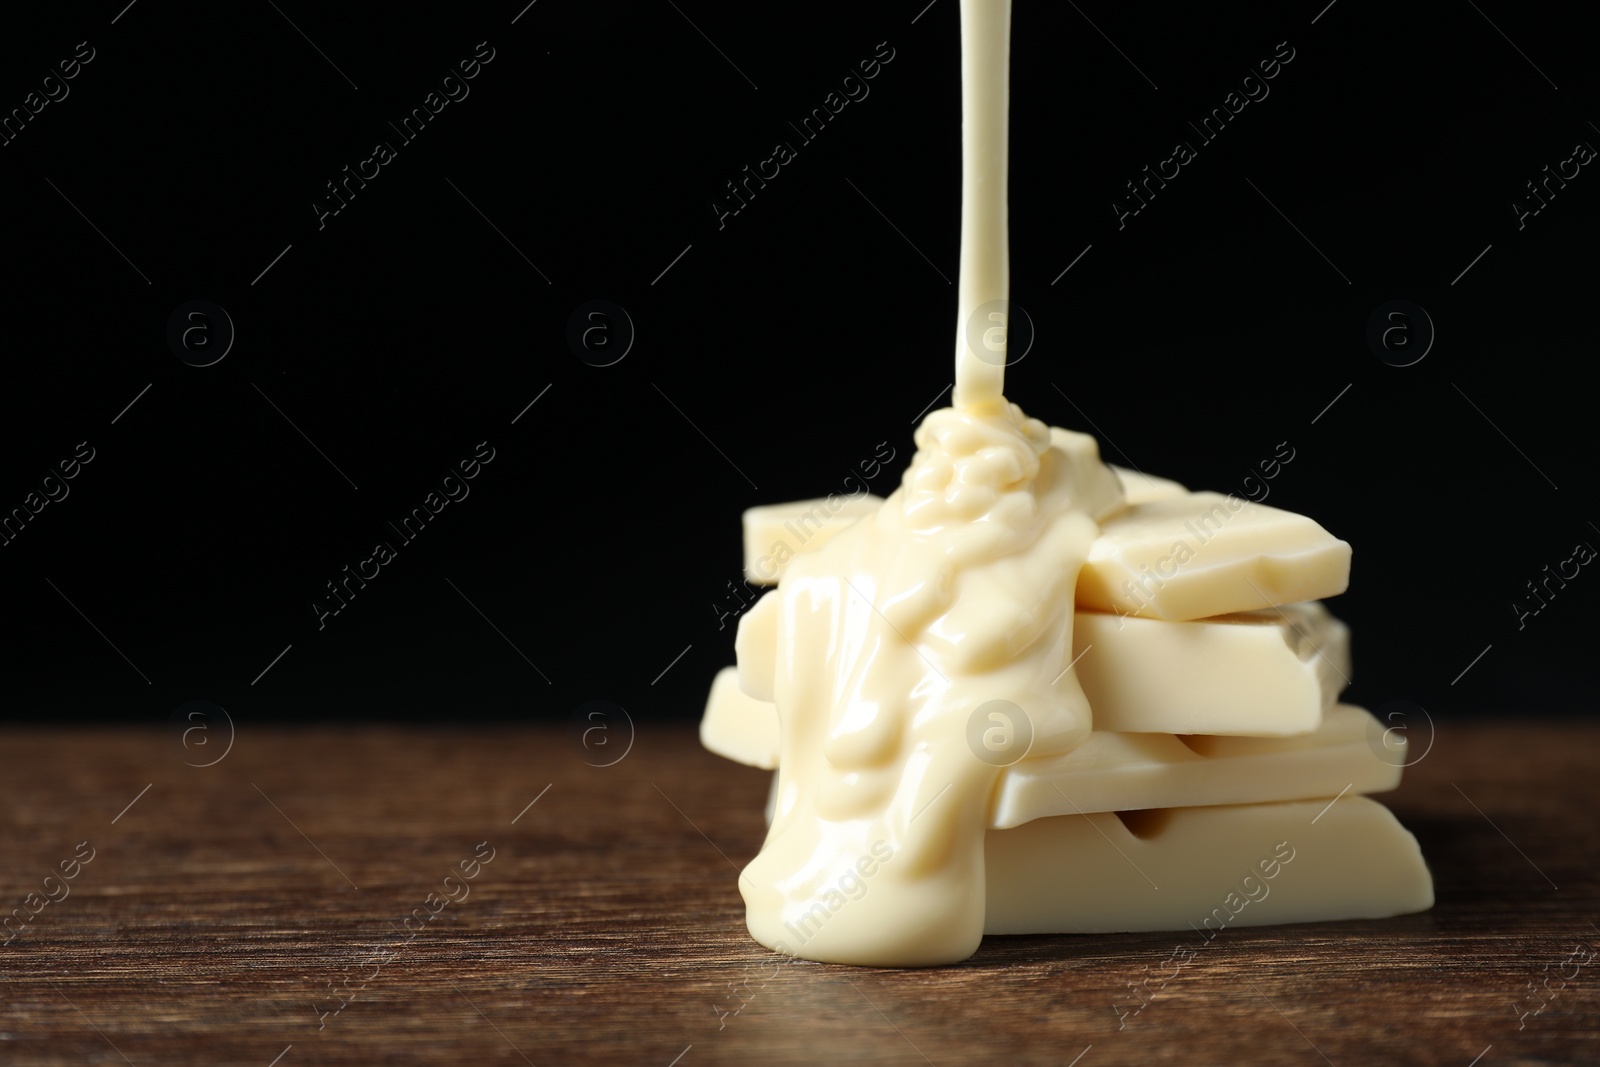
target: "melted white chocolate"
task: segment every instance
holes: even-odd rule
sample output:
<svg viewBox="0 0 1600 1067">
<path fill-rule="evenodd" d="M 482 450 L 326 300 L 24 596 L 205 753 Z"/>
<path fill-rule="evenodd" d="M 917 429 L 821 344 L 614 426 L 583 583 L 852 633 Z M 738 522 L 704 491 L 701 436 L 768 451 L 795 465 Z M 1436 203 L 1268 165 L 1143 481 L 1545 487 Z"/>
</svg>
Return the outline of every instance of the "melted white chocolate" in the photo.
<svg viewBox="0 0 1600 1067">
<path fill-rule="evenodd" d="M 1008 724 L 1029 758 L 1063 753 L 1087 738 L 1091 725 L 1088 704 L 1074 676 L 1060 672 L 1071 647 L 1076 577 L 1100 528 L 1091 516 L 1116 510 L 1123 490 L 1110 469 L 1052 445 L 1049 429 L 1010 404 L 990 413 L 945 408 L 930 415 L 916 433 L 918 449 L 900 487 L 878 511 L 790 562 L 778 588 L 773 698 L 779 714 L 781 755 L 774 820 L 763 849 L 741 878 L 750 932 L 770 948 L 818 960 L 883 966 L 952 963 L 971 955 L 982 937 L 985 911 L 984 830 L 1006 752 L 990 763 L 968 746 L 969 724 L 981 705 L 1007 700 L 1025 719 Z"/>
<path fill-rule="evenodd" d="M 1006 753 L 981 758 L 968 742 L 969 724 L 984 705 L 1003 700 L 1015 758 L 1057 755 L 1083 742 L 1092 728 L 1089 707 L 1076 679 L 1059 669 L 1071 649 L 1075 583 L 1099 530 L 1095 518 L 1123 506 L 1122 485 L 1091 447 L 1053 445 L 1051 430 L 1003 399 L 1004 314 L 981 352 L 972 348 L 970 323 L 1008 297 L 1005 189 L 1010 0 L 962 0 L 963 216 L 954 408 L 932 412 L 914 434 L 918 449 L 900 487 L 877 511 L 790 562 L 779 584 L 772 694 L 780 720 L 781 757 L 773 822 L 762 850 L 740 878 L 750 932 L 767 947 L 821 961 L 886 966 L 950 964 L 973 954 L 982 938 L 985 915 L 984 829 Z"/>
</svg>

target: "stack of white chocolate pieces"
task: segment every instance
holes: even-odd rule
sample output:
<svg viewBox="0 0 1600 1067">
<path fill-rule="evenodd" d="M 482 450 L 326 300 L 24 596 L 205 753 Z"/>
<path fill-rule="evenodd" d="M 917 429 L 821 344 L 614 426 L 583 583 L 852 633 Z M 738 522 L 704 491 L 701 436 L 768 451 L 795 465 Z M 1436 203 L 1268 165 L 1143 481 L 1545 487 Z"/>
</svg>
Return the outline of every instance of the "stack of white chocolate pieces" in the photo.
<svg viewBox="0 0 1600 1067">
<path fill-rule="evenodd" d="M 1348 629 L 1317 603 L 1348 585 L 1350 548 L 1309 518 L 1217 493 L 1192 493 L 1176 483 L 1114 468 L 1125 486 L 1127 506 L 1101 520 L 1102 531 L 1078 580 L 1072 666 L 1091 707 L 1094 729 L 1087 742 L 1061 757 L 1022 759 L 1004 770 L 991 807 L 987 840 L 987 934 L 1196 929 L 1206 933 L 1230 926 L 1393 916 L 1432 907 L 1432 881 L 1415 840 L 1385 808 L 1363 795 L 1395 788 L 1405 761 L 1404 741 L 1361 709 L 1335 701 L 1351 675 Z M 699 732 L 707 749 L 739 762 L 772 770 L 779 761 L 778 713 L 763 685 L 776 652 L 774 597 L 765 597 L 741 618 L 736 649 L 739 666 L 718 673 Z M 791 556 L 815 548 L 883 502 L 863 495 L 754 508 L 743 516 L 747 580 L 774 584 Z M 1093 447 L 1083 436 L 1056 429 L 1057 443 L 1076 453 Z"/>
</svg>

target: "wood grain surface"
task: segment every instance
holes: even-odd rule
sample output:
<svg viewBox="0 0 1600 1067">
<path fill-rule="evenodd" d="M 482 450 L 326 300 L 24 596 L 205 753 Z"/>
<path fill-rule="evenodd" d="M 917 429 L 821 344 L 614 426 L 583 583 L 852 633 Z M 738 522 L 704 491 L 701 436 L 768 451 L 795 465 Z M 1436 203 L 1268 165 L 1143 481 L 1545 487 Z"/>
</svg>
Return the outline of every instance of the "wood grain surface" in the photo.
<svg viewBox="0 0 1600 1067">
<path fill-rule="evenodd" d="M 241 729 L 224 757 L 225 723 L 185 748 L 174 734 L 104 730 L 8 731 L 0 735 L 0 912 L 32 917 L 0 952 L 0 1064 L 658 1064 L 1250 1064 L 1600 1064 L 1600 957 L 1600 910 L 1597 874 L 1600 728 L 1570 724 L 1448 725 L 1386 802 L 1418 837 L 1436 880 L 1436 908 L 1400 919 L 1225 930 L 1131 1016 L 1129 986 L 1155 973 L 1187 934 L 987 938 L 973 959 L 948 969 L 879 971 L 786 961 L 747 936 L 735 873 L 760 847 L 768 775 L 705 754 L 689 726 L 641 728 L 619 762 L 633 729 L 617 723 L 609 747 L 583 750 L 565 730 Z"/>
</svg>

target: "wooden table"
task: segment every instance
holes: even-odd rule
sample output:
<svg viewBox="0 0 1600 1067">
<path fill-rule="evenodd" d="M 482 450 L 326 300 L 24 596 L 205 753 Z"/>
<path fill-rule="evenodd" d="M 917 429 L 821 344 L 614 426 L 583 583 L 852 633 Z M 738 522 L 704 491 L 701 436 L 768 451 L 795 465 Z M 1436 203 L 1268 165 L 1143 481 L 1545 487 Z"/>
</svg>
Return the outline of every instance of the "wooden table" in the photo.
<svg viewBox="0 0 1600 1067">
<path fill-rule="evenodd" d="M 0 735 L 0 900 L 35 916 L 0 954 L 0 1063 L 251 1065 L 669 1063 L 1080 1064 L 1472 1064 L 1600 1064 L 1600 956 L 1564 985 L 1556 975 L 1575 947 L 1600 954 L 1598 727 L 1572 724 L 1445 726 L 1388 803 L 1418 838 L 1436 879 L 1438 906 L 1424 914 L 1390 920 L 1226 930 L 1138 1014 L 1120 1023 L 1113 1007 L 1187 935 L 1174 934 L 990 938 L 965 965 L 935 970 L 873 971 L 782 960 L 746 935 L 735 870 L 760 847 L 768 775 L 705 754 L 689 726 L 641 727 L 626 758 L 602 768 L 561 730 L 244 729 L 219 763 L 226 730 L 186 749 L 170 734 L 101 730 L 8 731 Z M 44 880 L 65 861 L 72 880 Z M 1527 991 L 1548 978 L 1546 1001 Z"/>
</svg>

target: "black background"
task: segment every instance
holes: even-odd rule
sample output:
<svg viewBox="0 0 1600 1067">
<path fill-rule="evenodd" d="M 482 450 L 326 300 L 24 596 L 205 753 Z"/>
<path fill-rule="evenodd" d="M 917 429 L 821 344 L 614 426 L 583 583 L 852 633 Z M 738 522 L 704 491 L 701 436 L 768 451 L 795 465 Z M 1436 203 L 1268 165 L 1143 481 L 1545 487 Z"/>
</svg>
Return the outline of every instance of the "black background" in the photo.
<svg viewBox="0 0 1600 1067">
<path fill-rule="evenodd" d="M 885 441 L 897 456 L 872 487 L 886 494 L 906 465 L 915 418 L 951 381 L 959 230 L 959 44 L 957 0 L 876 4 L 671 2 L 317 6 L 116 1 L 36 12 L 0 37 L 0 107 L 9 113 L 85 40 L 95 57 L 0 153 L 5 243 L 0 510 L 15 508 L 83 440 L 96 458 L 0 552 L 0 714 L 17 722 L 158 724 L 191 698 L 223 704 L 240 724 L 344 719 L 428 722 L 562 721 L 588 699 L 617 701 L 638 721 L 697 717 L 714 670 L 733 661 L 729 584 L 741 575 L 740 510 L 833 491 Z M 1351 591 L 1330 605 L 1355 632 L 1355 702 L 1415 701 L 1437 723 L 1462 715 L 1590 714 L 1599 580 L 1586 569 L 1520 631 L 1512 600 L 1583 541 L 1600 546 L 1592 489 L 1592 264 L 1600 181 L 1588 166 L 1520 230 L 1511 201 L 1582 141 L 1600 145 L 1591 39 L 1567 12 L 1501 4 L 1057 5 L 1021 0 L 1013 24 L 1011 219 L 1013 297 L 1035 321 L 1037 346 L 1007 374 L 1007 395 L 1046 422 L 1097 433 L 1107 459 L 1201 487 L 1232 491 L 1285 440 L 1295 452 L 1267 502 L 1310 515 L 1355 546 Z M 496 458 L 322 630 L 311 604 L 483 440 Z M 1372 310 L 1400 298 L 1426 308 L 1438 338 L 1420 364 L 1388 366 L 1365 341 Z M 168 316 L 194 298 L 224 306 L 238 334 L 222 362 L 193 368 L 167 346 Z M 637 336 L 623 361 L 587 365 L 565 339 L 573 309 L 597 298 L 625 307 Z M 390 129 L 484 40 L 495 57 L 411 144 Z M 883 41 L 895 56 L 811 144 L 790 129 Z M 1295 56 L 1212 144 L 1190 130 L 1282 42 Z M 1112 202 L 1182 139 L 1199 155 L 1120 230 Z M 799 156 L 720 229 L 711 203 L 781 140 Z M 397 157 L 320 227 L 312 203 L 381 139 Z"/>
</svg>

